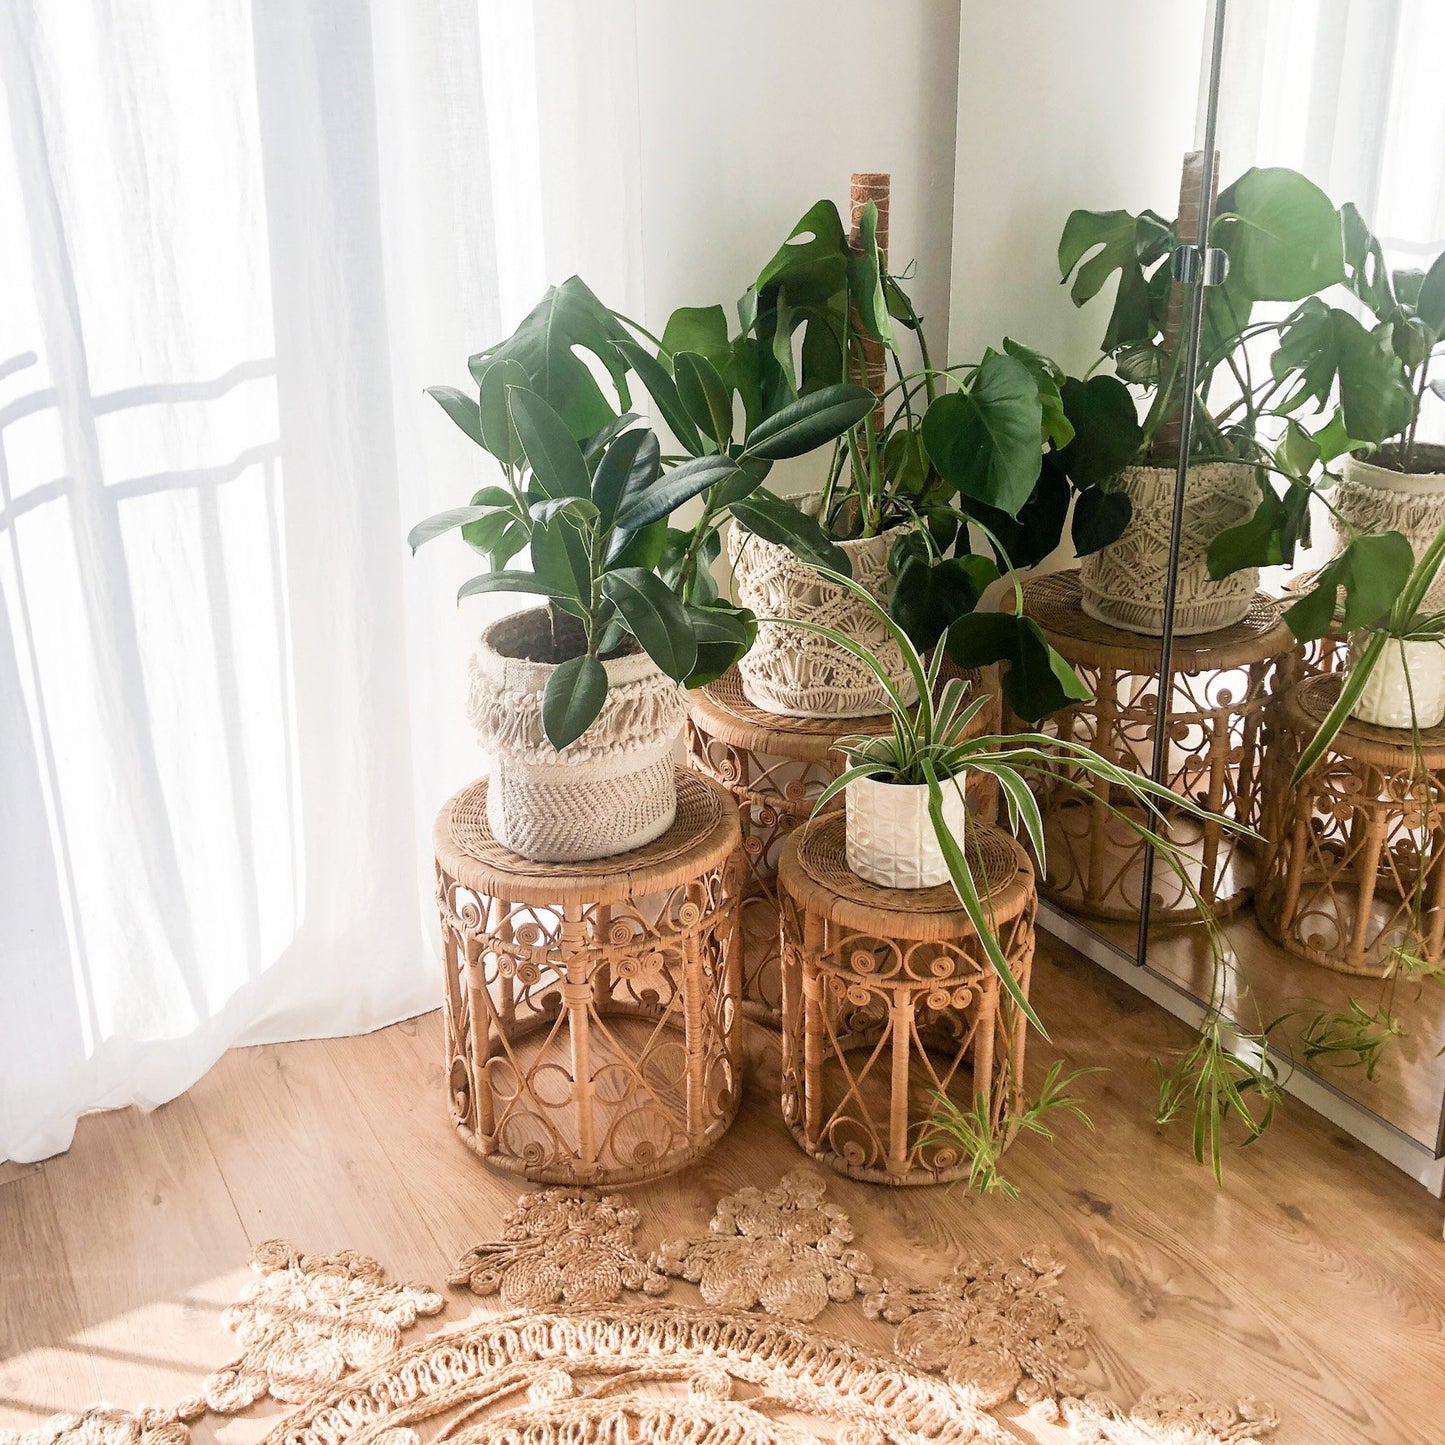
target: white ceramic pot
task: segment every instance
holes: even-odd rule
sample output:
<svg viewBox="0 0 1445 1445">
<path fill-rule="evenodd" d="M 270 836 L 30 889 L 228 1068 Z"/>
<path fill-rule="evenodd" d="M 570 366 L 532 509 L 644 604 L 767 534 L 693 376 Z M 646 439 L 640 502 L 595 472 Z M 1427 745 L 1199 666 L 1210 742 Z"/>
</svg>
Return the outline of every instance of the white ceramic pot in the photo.
<svg viewBox="0 0 1445 1445">
<path fill-rule="evenodd" d="M 680 689 L 641 651 L 604 662 L 610 689 L 599 717 L 583 735 L 560 753 L 547 741 L 542 724 L 542 697 L 556 664 L 530 660 L 545 653 L 546 609 L 531 609 L 496 621 L 484 631 L 471 665 L 469 714 L 482 746 L 492 760 L 487 798 L 488 824 L 502 845 L 535 862 L 575 862 L 620 854 L 655 840 L 672 826 L 678 805 L 674 766 L 686 712 Z"/>
<path fill-rule="evenodd" d="M 1445 524 L 1445 447 L 1422 447 L 1421 452 L 1438 467 L 1435 471 L 1406 473 L 1352 456 L 1345 458 L 1342 478 L 1331 494 L 1331 501 L 1341 518 L 1357 529 L 1370 535 L 1395 530 L 1408 539 L 1417 559 Z M 1426 595 L 1422 610 L 1429 612 L 1445 610 L 1445 568 Z"/>
<path fill-rule="evenodd" d="M 1136 466 L 1125 469 L 1111 487 L 1130 496 L 1133 510 L 1130 524 L 1119 540 L 1081 560 L 1082 607 L 1088 615 L 1124 630 L 1159 637 L 1164 629 L 1164 591 L 1168 565 L 1176 474 L 1173 468 Z M 1247 519 L 1255 511 L 1260 495 L 1252 467 L 1245 463 L 1221 462 L 1194 466 L 1187 476 L 1174 625 L 1175 635 L 1194 635 L 1230 626 L 1244 619 L 1259 585 L 1258 569 L 1247 569 L 1218 582 L 1209 579 L 1207 549 L 1218 533 Z"/>
<path fill-rule="evenodd" d="M 1361 721 L 1385 727 L 1408 729 L 1414 724 L 1423 729 L 1435 727 L 1445 720 L 1445 642 L 1389 640 L 1350 714 Z M 1368 633 L 1355 633 L 1350 640 L 1350 658 L 1354 663 L 1368 642 Z"/>
<path fill-rule="evenodd" d="M 883 887 L 912 889 L 933 887 L 950 882 L 950 875 L 928 811 L 929 794 L 927 784 L 898 784 L 864 777 L 849 783 L 845 789 L 845 858 L 850 869 L 865 880 Z M 966 804 L 958 789 L 947 781 L 943 782 L 944 818 L 955 838 L 962 839 L 967 815 Z"/>
<path fill-rule="evenodd" d="M 764 711 L 787 716 L 837 718 L 877 715 L 887 710 L 887 695 L 875 675 L 865 664 L 831 641 L 780 622 L 760 620 L 756 640 L 739 665 L 743 690 L 750 702 Z M 784 546 L 763 539 L 733 523 L 727 538 L 737 601 L 763 619 L 793 619 L 825 624 L 859 643 L 879 659 L 908 702 L 916 701 L 916 692 L 897 643 L 858 599 L 817 573 Z M 900 529 L 891 529 L 880 536 L 838 543 L 851 561 L 853 578 L 885 606 L 893 583 L 887 560 Z M 816 494 L 798 500 L 802 510 L 816 512 L 820 499 Z"/>
</svg>

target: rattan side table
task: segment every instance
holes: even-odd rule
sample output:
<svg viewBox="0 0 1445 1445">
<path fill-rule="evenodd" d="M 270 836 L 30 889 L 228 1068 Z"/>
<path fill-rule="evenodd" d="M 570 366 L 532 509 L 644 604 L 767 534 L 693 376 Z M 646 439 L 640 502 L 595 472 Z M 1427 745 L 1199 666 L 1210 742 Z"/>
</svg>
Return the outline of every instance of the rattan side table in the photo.
<svg viewBox="0 0 1445 1445">
<path fill-rule="evenodd" d="M 1390 971 L 1395 948 L 1409 948 L 1434 965 L 1445 961 L 1445 727 L 1421 729 L 1418 759 L 1410 732 L 1348 720 L 1315 768 L 1296 786 L 1289 780 L 1299 757 L 1340 693 L 1340 674 L 1309 676 L 1285 694 L 1271 723 L 1264 776 L 1266 854 L 1255 910 L 1264 930 L 1292 954 L 1343 973 L 1384 977 Z"/>
<path fill-rule="evenodd" d="M 1008 1134 L 1022 1096 L 1026 1020 L 1008 998 L 950 884 L 926 890 L 881 889 L 852 874 L 844 860 L 845 818 L 830 811 L 793 832 L 783 848 L 778 873 L 783 963 L 782 1109 L 797 1142 L 811 1157 L 852 1178 L 894 1185 L 933 1184 L 967 1177 L 971 1160 L 947 1140 L 935 1138 L 929 1121 L 941 1093 L 967 1111 L 980 1093 L 988 1099 L 992 1126 Z M 1027 989 L 1034 948 L 1034 871 L 1023 849 L 1003 831 L 989 824 L 976 824 L 965 841 L 977 876 L 985 880 L 1002 949 L 1021 985 Z"/>
<path fill-rule="evenodd" d="M 541 1183 L 618 1184 L 650 1179 L 682 1167 L 716 1143 L 732 1121 L 740 1101 L 737 1020 L 740 832 L 736 807 L 723 788 L 679 766 L 678 819 L 664 836 L 630 853 L 589 863 L 531 863 L 497 844 L 486 822 L 486 779 L 470 785 L 443 806 L 433 832 L 441 928 L 449 1104 L 461 1139 L 486 1160 Z"/>
<path fill-rule="evenodd" d="M 744 695 L 736 667 L 715 682 L 688 694 L 687 748 L 692 767 L 725 787 L 739 805 L 747 870 L 742 903 L 742 1000 L 745 1015 L 774 1029 L 782 1024 L 776 877 L 778 856 L 786 836 L 811 816 L 816 799 L 844 767 L 843 757 L 833 749 L 840 738 L 859 733 L 887 733 L 892 726 L 887 715 L 832 720 L 783 716 L 755 707 Z M 978 714 L 972 733 L 979 736 L 996 727 L 999 715 L 997 680 L 993 668 L 962 674 L 994 700 Z M 969 780 L 969 794 L 980 818 L 990 821 L 995 817 L 997 785 L 993 777 L 979 775 Z"/>
<path fill-rule="evenodd" d="M 1259 780 L 1261 730 L 1277 671 L 1293 668 L 1295 643 L 1278 602 L 1257 593 L 1243 622 L 1214 632 L 1177 638 L 1173 646 L 1166 782 L 1179 793 L 1228 818 L 1256 827 L 1260 817 Z M 1151 767 L 1158 685 L 1159 643 L 1090 618 L 1082 609 L 1079 575 L 1076 569 L 1031 579 L 1024 584 L 1025 609 L 1092 690 L 1093 698 L 1065 708 L 1046 721 L 1045 730 L 1087 746 L 1121 768 L 1146 775 Z M 1038 886 L 1041 894 L 1072 912 L 1105 919 L 1137 919 L 1144 902 L 1140 895 L 1145 844 L 1110 808 L 1144 816 L 1136 801 L 1111 796 L 1108 783 L 1090 779 L 1083 793 L 1060 781 L 1065 765 L 1035 786 L 1044 817 L 1048 869 Z M 1252 895 L 1255 873 L 1254 852 L 1218 824 L 1198 824 L 1176 811 L 1165 819 L 1172 838 L 1192 856 L 1191 879 L 1206 904 L 1219 916 L 1233 912 Z M 1199 916 L 1189 892 L 1169 867 L 1156 867 L 1150 915 L 1163 921 L 1188 921 Z"/>
</svg>

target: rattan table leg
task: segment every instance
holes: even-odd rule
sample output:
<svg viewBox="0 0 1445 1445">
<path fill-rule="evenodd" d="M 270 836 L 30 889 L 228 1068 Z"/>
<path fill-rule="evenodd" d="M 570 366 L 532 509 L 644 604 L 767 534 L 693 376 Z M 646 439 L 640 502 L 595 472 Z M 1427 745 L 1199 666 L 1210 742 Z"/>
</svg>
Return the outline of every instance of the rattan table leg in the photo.
<svg viewBox="0 0 1445 1445">
<path fill-rule="evenodd" d="M 888 1162 L 889 1172 L 899 1177 L 906 1173 L 909 1144 L 909 1080 L 914 1014 L 913 990 L 905 988 L 895 988 L 890 991 L 889 1022 L 892 1049 Z"/>
</svg>

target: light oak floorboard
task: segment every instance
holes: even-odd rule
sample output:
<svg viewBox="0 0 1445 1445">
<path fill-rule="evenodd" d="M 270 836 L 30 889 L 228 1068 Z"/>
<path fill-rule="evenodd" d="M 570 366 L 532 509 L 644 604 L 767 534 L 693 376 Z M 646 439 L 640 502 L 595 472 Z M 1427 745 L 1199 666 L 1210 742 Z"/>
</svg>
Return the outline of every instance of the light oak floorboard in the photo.
<svg viewBox="0 0 1445 1445">
<path fill-rule="evenodd" d="M 852 1213 L 860 1241 L 886 1274 L 939 1273 L 962 1254 L 1013 1255 L 1044 1243 L 1067 1263 L 1062 1286 L 1094 1327 L 1090 1380 L 1126 1402 L 1150 1386 L 1190 1387 L 1227 1399 L 1257 1394 L 1281 1410 L 1280 1445 L 1417 1445 L 1437 1439 L 1445 1385 L 1445 1263 L 1440 1203 L 1361 1146 L 1293 1103 L 1259 1145 L 1229 1151 L 1222 1189 L 1189 1158 L 1184 1127 L 1161 1133 L 1148 1120 L 1155 1086 L 1151 1059 L 1187 1044 L 1187 1031 L 1130 990 L 1061 947 L 1050 944 L 1034 989 L 1055 1042 L 1032 1041 L 1028 1076 L 1036 1081 L 1053 1058 L 1109 1069 L 1080 1082 L 1097 1129 L 1066 1121 L 1056 1144 L 1021 1138 L 1003 1165 L 1024 1198 L 972 1198 L 958 1188 L 892 1191 L 830 1176 L 830 1195 Z M 146 1117 L 134 1111 L 84 1120 L 71 1153 L 0 1185 L 0 1424 L 28 1424 L 49 1410 L 81 1407 L 102 1393 L 121 1405 L 183 1393 L 226 1354 L 215 1312 L 240 1281 L 247 1245 L 281 1234 L 309 1251 L 351 1246 L 379 1256 L 394 1276 L 439 1284 L 459 1251 L 495 1233 L 524 1182 L 478 1162 L 455 1138 L 446 1109 L 440 1016 L 433 1014 L 368 1036 L 232 1051 L 184 1098 Z M 688 1171 L 631 1192 L 643 1211 L 641 1246 L 705 1228 L 717 1195 L 747 1183 L 768 1184 L 803 1160 L 775 1108 L 776 1052 L 755 1049 L 748 1094 L 735 1127 L 714 1152 Z M 836 1304 L 817 1326 L 886 1347 L 889 1331 Z M 264 1421 L 233 1421 L 219 1428 L 223 1445 L 255 1439 Z M 438 1328 L 489 1307 L 457 1294 Z M 1018 1419 L 1023 1438 L 1058 1442 L 1059 1429 Z"/>
</svg>

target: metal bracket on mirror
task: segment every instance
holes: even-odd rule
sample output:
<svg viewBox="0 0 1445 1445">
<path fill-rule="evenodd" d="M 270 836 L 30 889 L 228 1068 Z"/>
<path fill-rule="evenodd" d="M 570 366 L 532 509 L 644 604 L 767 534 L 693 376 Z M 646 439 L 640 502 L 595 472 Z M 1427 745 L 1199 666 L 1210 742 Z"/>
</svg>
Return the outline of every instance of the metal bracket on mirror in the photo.
<svg viewBox="0 0 1445 1445">
<path fill-rule="evenodd" d="M 1188 243 L 1177 246 L 1172 254 L 1171 271 L 1172 280 L 1183 285 L 1199 284 L 1205 287 L 1215 287 L 1223 284 L 1228 274 L 1229 264 L 1228 254 L 1220 248 Z"/>
</svg>

